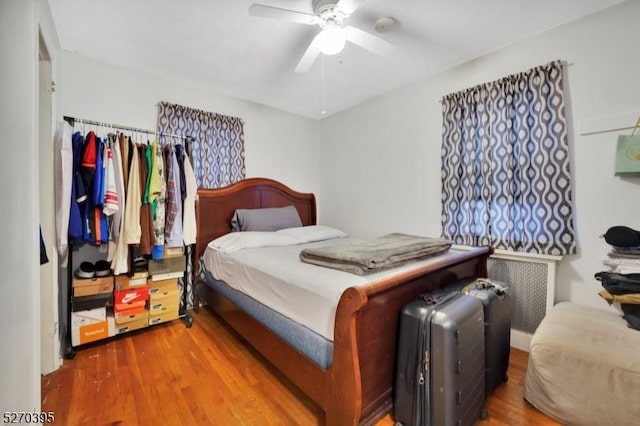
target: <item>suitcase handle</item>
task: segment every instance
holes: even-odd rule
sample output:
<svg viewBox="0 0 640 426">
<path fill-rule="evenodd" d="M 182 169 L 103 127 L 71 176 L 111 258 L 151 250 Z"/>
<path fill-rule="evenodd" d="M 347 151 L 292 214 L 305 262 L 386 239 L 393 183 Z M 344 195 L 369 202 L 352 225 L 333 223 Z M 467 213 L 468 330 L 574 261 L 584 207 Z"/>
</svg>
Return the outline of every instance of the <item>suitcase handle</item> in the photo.
<svg viewBox="0 0 640 426">
<path fill-rule="evenodd" d="M 430 293 L 425 293 L 419 297 L 428 305 L 440 305 L 452 299 L 457 296 L 457 293 L 448 293 L 443 295 Z"/>
<path fill-rule="evenodd" d="M 499 283 L 491 280 L 487 278 L 479 278 L 462 288 L 462 293 L 468 294 L 472 290 L 494 290 L 497 296 L 502 296 L 505 294 L 507 287 L 506 287 Z"/>
</svg>

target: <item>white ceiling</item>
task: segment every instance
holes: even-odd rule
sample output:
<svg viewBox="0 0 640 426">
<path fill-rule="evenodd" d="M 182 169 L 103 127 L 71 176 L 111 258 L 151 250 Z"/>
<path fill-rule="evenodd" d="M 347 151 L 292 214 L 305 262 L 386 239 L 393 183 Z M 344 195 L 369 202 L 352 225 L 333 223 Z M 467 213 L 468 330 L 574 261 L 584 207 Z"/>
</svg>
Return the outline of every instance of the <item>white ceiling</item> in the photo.
<svg viewBox="0 0 640 426">
<path fill-rule="evenodd" d="M 619 3 L 624 0 L 366 0 L 345 23 L 375 34 L 374 23 L 378 17 L 391 16 L 398 22 L 390 31 L 379 36 L 399 47 L 392 58 L 380 57 L 349 43 L 340 54 L 324 57 L 324 85 L 322 56 L 307 73 L 295 73 L 294 68 L 319 28 L 278 20 L 249 16 L 248 7 L 254 3 L 312 13 L 310 0 L 49 0 L 62 48 L 81 55 L 159 75 L 235 97 L 252 101 L 312 118 L 322 118 L 323 107 L 329 115 L 420 79 Z"/>
</svg>

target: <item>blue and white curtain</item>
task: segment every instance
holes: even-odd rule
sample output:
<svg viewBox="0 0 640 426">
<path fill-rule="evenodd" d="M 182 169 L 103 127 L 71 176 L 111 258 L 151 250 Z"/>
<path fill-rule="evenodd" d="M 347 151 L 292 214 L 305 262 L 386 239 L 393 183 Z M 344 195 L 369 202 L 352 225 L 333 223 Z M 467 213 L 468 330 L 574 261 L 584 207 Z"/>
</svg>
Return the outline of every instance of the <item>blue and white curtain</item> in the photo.
<svg viewBox="0 0 640 426">
<path fill-rule="evenodd" d="M 244 147 L 244 132 L 242 119 L 173 104 L 162 102 L 159 109 L 158 122 L 158 131 L 162 133 L 175 134 L 183 136 L 191 136 L 194 140 L 189 154 L 196 178 L 198 188 L 217 188 L 229 185 L 245 178 Z M 187 247 L 187 285 L 185 286 L 182 279 L 179 280 L 180 298 L 182 306 L 184 288 L 187 288 L 186 304 L 187 308 L 192 308 L 194 303 L 193 284 L 193 278 L 192 247 Z"/>
<path fill-rule="evenodd" d="M 554 255 L 572 254 L 576 252 L 573 222 L 570 166 L 564 96 L 562 62 L 556 61 L 518 74 L 445 96 L 443 101 L 442 188 L 442 220 L 443 236 L 458 244 L 473 245 L 492 245 L 498 249 Z"/>
<path fill-rule="evenodd" d="M 244 132 L 242 119 L 204 111 L 179 105 L 162 102 L 160 106 L 158 120 L 158 132 L 190 136 L 194 138 L 191 154 L 191 161 L 199 188 L 219 188 L 236 182 L 245 178 L 244 145 Z"/>
</svg>

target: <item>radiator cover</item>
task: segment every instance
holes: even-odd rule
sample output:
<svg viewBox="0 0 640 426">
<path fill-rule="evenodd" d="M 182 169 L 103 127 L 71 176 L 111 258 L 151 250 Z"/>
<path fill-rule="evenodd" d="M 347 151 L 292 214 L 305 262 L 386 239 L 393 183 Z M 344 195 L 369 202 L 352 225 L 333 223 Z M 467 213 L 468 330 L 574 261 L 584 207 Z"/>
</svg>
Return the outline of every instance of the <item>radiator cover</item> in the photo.
<svg viewBox="0 0 640 426">
<path fill-rule="evenodd" d="M 488 278 L 507 283 L 513 301 L 512 328 L 532 335 L 546 314 L 549 300 L 553 300 L 553 293 L 555 285 L 555 264 L 544 260 L 538 261 L 534 259 L 518 260 L 511 258 L 503 258 L 498 255 L 492 255 L 488 261 Z"/>
</svg>

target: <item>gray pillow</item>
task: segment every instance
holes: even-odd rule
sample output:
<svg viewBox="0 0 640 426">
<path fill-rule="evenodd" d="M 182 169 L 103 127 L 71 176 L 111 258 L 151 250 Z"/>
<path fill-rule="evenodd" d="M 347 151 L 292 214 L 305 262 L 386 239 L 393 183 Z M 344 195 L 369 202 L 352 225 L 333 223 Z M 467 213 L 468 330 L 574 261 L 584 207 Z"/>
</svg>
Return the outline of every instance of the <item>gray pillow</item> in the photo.
<svg viewBox="0 0 640 426">
<path fill-rule="evenodd" d="M 297 209 L 292 205 L 287 207 L 277 208 L 243 209 L 237 209 L 234 214 L 231 223 L 232 231 L 276 231 L 282 229 L 297 227 L 301 227 L 302 225 Z"/>
</svg>

